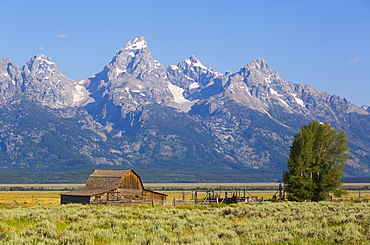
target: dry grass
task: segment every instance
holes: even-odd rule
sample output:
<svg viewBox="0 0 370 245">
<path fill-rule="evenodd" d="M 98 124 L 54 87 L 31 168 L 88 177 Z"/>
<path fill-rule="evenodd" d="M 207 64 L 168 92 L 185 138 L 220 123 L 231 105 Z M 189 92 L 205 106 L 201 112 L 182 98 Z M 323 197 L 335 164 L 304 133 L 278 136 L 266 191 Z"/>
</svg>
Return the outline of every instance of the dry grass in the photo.
<svg viewBox="0 0 370 245">
<path fill-rule="evenodd" d="M 2 191 L 4 192 L 0 192 L 0 205 L 5 206 L 23 206 L 28 207 L 26 206 L 41 205 L 58 205 L 60 202 L 60 195 L 59 197 L 60 192 L 54 191 L 24 191 L 20 192 L 12 191 Z"/>
<path fill-rule="evenodd" d="M 0 232 L 3 236 L 0 240 L 0 244 L 125 244 L 250 244 L 370 244 L 370 231 L 368 221 L 370 217 L 370 203 L 341 203 L 321 202 L 317 203 L 309 202 L 298 203 L 290 202 L 281 202 L 275 203 L 265 202 L 247 205 L 198 205 L 175 207 L 167 206 L 145 207 L 141 206 L 69 205 L 51 205 L 13 208 L 9 209 L 0 208 Z"/>
</svg>

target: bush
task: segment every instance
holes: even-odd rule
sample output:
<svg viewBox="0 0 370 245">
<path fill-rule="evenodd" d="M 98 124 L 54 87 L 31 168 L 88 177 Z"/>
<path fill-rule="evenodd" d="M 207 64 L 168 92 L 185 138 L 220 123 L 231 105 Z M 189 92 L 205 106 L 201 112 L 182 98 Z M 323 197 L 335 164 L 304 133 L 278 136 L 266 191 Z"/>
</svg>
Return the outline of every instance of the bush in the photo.
<svg viewBox="0 0 370 245">
<path fill-rule="evenodd" d="M 324 202 L 314 203 L 294 203 L 290 202 L 274 203 L 265 203 L 249 205 L 212 206 L 196 205 L 191 208 L 156 207 L 98 206 L 69 205 L 55 206 L 37 206 L 26 208 L 0 209 L 0 234 L 6 234 L 4 238 L 0 239 L 0 244 L 186 244 L 276 244 L 334 244 L 338 243 L 351 244 L 369 244 L 368 240 L 370 236 L 368 221 L 370 217 L 370 204 L 364 203 L 355 203 L 349 204 Z"/>
</svg>

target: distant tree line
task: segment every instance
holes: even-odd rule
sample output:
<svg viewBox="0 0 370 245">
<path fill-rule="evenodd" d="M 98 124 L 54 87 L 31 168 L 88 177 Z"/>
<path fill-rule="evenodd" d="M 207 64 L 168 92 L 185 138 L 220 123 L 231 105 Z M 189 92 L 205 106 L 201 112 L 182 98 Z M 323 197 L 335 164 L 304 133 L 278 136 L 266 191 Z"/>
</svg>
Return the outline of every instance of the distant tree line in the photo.
<svg viewBox="0 0 370 245">
<path fill-rule="evenodd" d="M 342 180 L 343 183 L 370 183 L 370 176 L 366 177 L 343 177 Z"/>
</svg>

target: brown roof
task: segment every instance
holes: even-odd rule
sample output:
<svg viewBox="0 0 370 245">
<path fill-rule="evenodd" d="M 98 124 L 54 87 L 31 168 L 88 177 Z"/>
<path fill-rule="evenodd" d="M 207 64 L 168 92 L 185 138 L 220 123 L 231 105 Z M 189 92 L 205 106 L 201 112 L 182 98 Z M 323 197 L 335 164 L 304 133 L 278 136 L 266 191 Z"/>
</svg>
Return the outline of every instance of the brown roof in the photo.
<svg viewBox="0 0 370 245">
<path fill-rule="evenodd" d="M 89 177 L 87 181 L 86 186 L 80 189 L 68 192 L 61 194 L 61 195 L 84 196 L 91 196 L 101 194 L 118 188 L 121 180 L 128 172 L 132 171 L 131 169 L 125 170 L 112 170 L 94 169 L 94 171 Z"/>
<path fill-rule="evenodd" d="M 128 172 L 132 171 L 131 169 L 119 170 L 114 170 L 98 169 L 94 169 L 94 172 L 89 176 L 95 176 L 104 177 L 102 176 L 109 177 L 118 177 L 120 178 L 127 174 Z"/>
</svg>

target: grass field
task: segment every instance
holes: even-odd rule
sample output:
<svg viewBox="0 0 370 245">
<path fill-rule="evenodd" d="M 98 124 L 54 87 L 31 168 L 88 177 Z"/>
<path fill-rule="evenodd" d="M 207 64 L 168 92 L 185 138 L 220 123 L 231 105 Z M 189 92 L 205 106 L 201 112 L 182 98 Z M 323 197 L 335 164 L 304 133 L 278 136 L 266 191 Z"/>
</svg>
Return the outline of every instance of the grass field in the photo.
<svg viewBox="0 0 370 245">
<path fill-rule="evenodd" d="M 349 193 L 345 202 L 296 203 L 292 202 L 267 202 L 250 204 L 228 205 L 179 205 L 175 207 L 158 205 L 154 207 L 150 205 L 134 206 L 74 205 L 59 205 L 61 191 L 0 191 L 0 244 L 154 244 L 308 244 L 370 244 L 370 203 L 356 201 L 360 194 L 362 198 L 370 199 L 370 190 L 364 189 L 359 192 L 356 185 Z M 151 186 L 168 195 L 167 200 L 181 199 L 184 193 L 186 199 L 191 199 L 192 195 L 191 185 L 173 185 L 171 190 L 162 190 L 163 186 Z M 248 193 L 253 196 L 263 197 L 267 201 L 276 191 L 276 187 L 273 189 L 254 185 L 255 189 L 249 188 Z M 203 188 L 218 188 L 210 186 L 202 187 L 197 186 L 198 198 L 204 197 L 206 193 Z M 240 186 L 223 186 L 231 190 Z M 62 190 L 66 186 L 59 186 Z"/>
<path fill-rule="evenodd" d="M 142 206 L 66 205 L 40 205 L 29 207 L 0 208 L 0 244 L 151 244 L 155 245 L 164 244 L 370 244 L 370 231 L 369 227 L 370 213 L 370 203 L 342 203 L 322 202 L 316 203 L 268 202 L 245 205 L 192 205 L 175 207 L 169 206 L 158 206 L 154 207 Z"/>
</svg>

